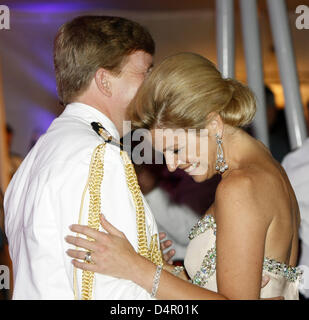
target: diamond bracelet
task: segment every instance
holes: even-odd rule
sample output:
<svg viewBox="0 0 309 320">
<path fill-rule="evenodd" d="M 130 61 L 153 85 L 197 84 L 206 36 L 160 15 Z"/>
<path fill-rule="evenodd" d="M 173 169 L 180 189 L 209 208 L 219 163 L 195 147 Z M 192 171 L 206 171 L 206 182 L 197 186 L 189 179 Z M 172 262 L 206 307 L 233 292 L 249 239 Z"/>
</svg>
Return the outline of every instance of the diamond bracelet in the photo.
<svg viewBox="0 0 309 320">
<path fill-rule="evenodd" d="M 151 294 L 151 298 L 155 298 L 159 285 L 160 279 L 161 274 L 163 266 L 162 265 L 158 265 L 156 269 L 156 272 L 154 276 L 153 285 Z"/>
</svg>

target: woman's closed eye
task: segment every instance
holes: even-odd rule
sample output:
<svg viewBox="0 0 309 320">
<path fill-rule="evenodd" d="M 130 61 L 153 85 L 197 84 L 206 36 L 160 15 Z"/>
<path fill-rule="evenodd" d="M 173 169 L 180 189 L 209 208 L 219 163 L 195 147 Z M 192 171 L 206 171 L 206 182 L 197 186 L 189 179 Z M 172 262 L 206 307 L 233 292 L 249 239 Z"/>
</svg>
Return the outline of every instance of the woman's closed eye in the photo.
<svg viewBox="0 0 309 320">
<path fill-rule="evenodd" d="M 174 153 L 172 154 L 178 154 L 183 150 L 185 150 L 185 147 L 184 146 L 180 147 L 175 147 L 175 149 L 169 150 Z"/>
</svg>

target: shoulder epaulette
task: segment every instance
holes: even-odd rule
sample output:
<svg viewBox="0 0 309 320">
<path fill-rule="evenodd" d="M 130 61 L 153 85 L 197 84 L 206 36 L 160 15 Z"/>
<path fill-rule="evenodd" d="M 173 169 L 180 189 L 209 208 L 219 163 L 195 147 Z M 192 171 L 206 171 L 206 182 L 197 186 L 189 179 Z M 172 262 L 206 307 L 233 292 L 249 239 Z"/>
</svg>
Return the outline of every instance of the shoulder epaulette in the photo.
<svg viewBox="0 0 309 320">
<path fill-rule="evenodd" d="M 122 150 L 123 146 L 121 142 L 114 139 L 112 135 L 110 135 L 108 131 L 103 127 L 101 123 L 97 122 L 92 122 L 91 125 L 94 131 L 101 137 L 102 137 L 105 143 L 109 143 L 118 147 Z"/>
</svg>

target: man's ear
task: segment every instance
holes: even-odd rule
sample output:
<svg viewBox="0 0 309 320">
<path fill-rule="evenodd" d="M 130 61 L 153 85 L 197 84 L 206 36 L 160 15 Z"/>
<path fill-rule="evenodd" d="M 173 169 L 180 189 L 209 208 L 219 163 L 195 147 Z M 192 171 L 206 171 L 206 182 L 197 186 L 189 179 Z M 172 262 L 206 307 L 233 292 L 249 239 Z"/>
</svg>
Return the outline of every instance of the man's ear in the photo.
<svg viewBox="0 0 309 320">
<path fill-rule="evenodd" d="M 111 83 L 109 79 L 109 72 L 102 68 L 101 68 L 97 70 L 95 74 L 95 81 L 98 88 L 102 93 L 108 97 L 111 97 L 112 95 L 111 87 Z"/>
</svg>

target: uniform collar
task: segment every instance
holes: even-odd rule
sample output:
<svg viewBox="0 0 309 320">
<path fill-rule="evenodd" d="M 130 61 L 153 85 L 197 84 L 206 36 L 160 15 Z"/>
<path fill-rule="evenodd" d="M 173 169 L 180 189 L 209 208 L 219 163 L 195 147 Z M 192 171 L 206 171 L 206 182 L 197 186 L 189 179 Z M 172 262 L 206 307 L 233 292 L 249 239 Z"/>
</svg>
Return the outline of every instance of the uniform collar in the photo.
<svg viewBox="0 0 309 320">
<path fill-rule="evenodd" d="M 116 139 L 119 140 L 120 136 L 118 131 L 114 123 L 104 114 L 98 110 L 93 107 L 83 103 L 78 102 L 74 102 L 67 105 L 64 111 L 64 114 L 68 114 L 76 116 L 81 118 L 85 121 L 89 121 L 89 125 L 93 122 L 100 122 L 105 129 Z"/>
</svg>

